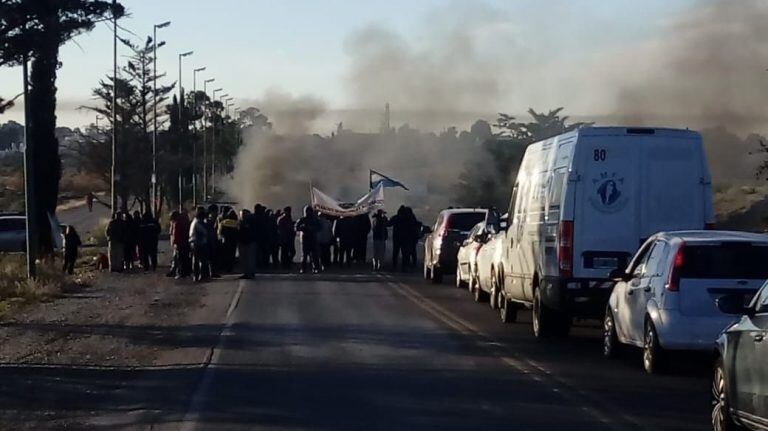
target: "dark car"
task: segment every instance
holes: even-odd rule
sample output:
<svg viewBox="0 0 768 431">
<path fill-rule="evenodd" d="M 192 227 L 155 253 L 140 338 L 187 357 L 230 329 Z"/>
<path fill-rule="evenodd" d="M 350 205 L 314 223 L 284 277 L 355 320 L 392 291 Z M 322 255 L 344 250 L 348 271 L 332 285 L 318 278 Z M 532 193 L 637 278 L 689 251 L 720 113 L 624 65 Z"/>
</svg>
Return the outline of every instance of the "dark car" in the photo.
<svg viewBox="0 0 768 431">
<path fill-rule="evenodd" d="M 0 215 L 0 252 L 26 252 L 26 217 L 23 215 Z"/>
<path fill-rule="evenodd" d="M 748 305 L 744 306 L 744 297 L 740 295 L 730 295 L 721 297 L 718 301 L 718 307 L 725 313 L 742 315 L 741 319 L 723 331 L 716 343 L 715 361 L 712 385 L 712 425 L 716 431 L 725 431 L 745 428 L 756 430 L 768 430 L 768 366 L 766 362 L 768 357 L 768 283 L 766 283 Z"/>
<path fill-rule="evenodd" d="M 456 271 L 458 251 L 472 228 L 486 219 L 487 209 L 467 208 L 454 208 L 441 211 L 432 231 L 424 242 L 425 251 L 424 256 L 424 278 L 436 283 L 442 282 L 443 275 Z"/>
</svg>

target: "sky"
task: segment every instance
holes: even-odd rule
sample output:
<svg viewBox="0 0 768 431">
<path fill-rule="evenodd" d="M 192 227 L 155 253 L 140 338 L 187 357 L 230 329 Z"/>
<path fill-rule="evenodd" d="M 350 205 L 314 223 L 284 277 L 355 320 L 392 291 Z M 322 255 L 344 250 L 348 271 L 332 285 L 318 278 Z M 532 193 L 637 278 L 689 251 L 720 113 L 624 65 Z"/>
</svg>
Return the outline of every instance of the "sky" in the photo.
<svg viewBox="0 0 768 431">
<path fill-rule="evenodd" d="M 130 15 L 119 24 L 131 33 L 122 33 L 138 42 L 151 35 L 153 25 L 170 19 L 171 26 L 160 31 L 157 39 L 168 42 L 158 53 L 158 70 L 167 72 L 167 82 L 176 81 L 178 73 L 178 53 L 193 50 L 195 54 L 183 60 L 184 88 L 191 88 L 192 68 L 206 67 L 197 80 L 216 78 L 215 85 L 236 98 L 238 106 L 257 104 L 269 92 L 278 91 L 295 97 L 308 96 L 320 100 L 330 110 L 370 108 L 380 100 L 364 97 L 365 87 L 349 85 L 363 53 L 354 52 L 353 40 L 368 29 L 376 28 L 393 35 L 414 53 L 423 52 L 441 42 L 433 40 L 451 34 L 442 28 L 462 26 L 480 40 L 479 49 L 484 57 L 506 58 L 511 53 L 521 56 L 522 68 L 538 68 L 544 77 L 561 76 L 562 68 L 579 67 L 579 62 L 652 39 L 669 18 L 691 6 L 694 0 L 569 0 L 388 0 L 290 0 L 278 1 L 256 0 L 122 0 Z M 111 29 L 102 22 L 92 32 L 79 36 L 61 49 L 60 59 L 62 64 L 57 81 L 60 125 L 77 126 L 92 122 L 94 114 L 74 109 L 89 102 L 91 90 L 111 70 L 112 48 Z M 599 110 L 601 105 L 559 90 L 558 84 L 541 92 L 541 100 L 533 100 L 523 88 L 528 83 L 505 81 L 502 76 L 497 96 L 486 107 L 475 104 L 467 109 L 491 112 L 522 110 L 537 103 L 564 105 L 587 111 Z M 0 95 L 7 98 L 21 92 L 20 68 L 0 68 Z M 18 107 L 0 117 L 0 121 L 21 119 L 22 108 Z M 127 49 L 120 46 L 119 55 L 127 55 Z"/>
</svg>

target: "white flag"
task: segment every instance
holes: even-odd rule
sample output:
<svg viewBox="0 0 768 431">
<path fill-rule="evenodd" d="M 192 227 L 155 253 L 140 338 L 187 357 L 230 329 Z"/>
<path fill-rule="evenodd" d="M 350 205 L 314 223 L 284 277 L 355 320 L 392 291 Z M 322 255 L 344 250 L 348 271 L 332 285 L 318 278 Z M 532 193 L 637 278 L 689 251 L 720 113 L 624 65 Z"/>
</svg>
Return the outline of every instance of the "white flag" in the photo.
<svg viewBox="0 0 768 431">
<path fill-rule="evenodd" d="M 351 207 L 342 207 L 341 203 L 316 188 L 312 187 L 312 194 L 311 198 L 312 206 L 315 210 L 329 215 L 341 217 L 349 217 L 368 213 L 375 209 L 380 208 L 383 204 L 384 197 L 382 184 L 378 186 L 362 197 Z"/>
</svg>

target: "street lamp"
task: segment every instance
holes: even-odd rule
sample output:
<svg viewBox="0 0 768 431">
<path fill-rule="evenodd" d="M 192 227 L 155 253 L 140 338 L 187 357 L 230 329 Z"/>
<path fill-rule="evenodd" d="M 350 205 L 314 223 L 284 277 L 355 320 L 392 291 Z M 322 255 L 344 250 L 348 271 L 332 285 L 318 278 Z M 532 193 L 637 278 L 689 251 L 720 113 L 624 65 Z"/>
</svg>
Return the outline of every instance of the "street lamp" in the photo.
<svg viewBox="0 0 768 431">
<path fill-rule="evenodd" d="M 211 196 L 215 196 L 215 182 L 214 178 L 215 158 L 215 127 L 216 123 L 215 116 L 212 120 L 212 129 L 211 152 Z M 216 93 L 223 91 L 223 88 L 220 88 L 213 90 L 211 102 L 216 102 Z"/>
<path fill-rule="evenodd" d="M 157 50 L 158 46 L 157 41 L 157 30 L 168 27 L 171 23 L 169 20 L 160 24 L 155 24 L 153 27 L 153 126 L 152 149 L 152 176 L 151 180 L 152 186 L 152 209 L 154 217 L 158 217 L 157 186 Z"/>
<path fill-rule="evenodd" d="M 179 77 L 178 81 L 179 87 L 179 130 L 182 138 L 184 134 L 183 121 L 183 110 L 184 105 L 183 96 L 182 73 L 182 59 L 193 54 L 193 50 L 178 54 L 179 66 Z M 179 210 L 183 212 L 183 176 L 182 178 L 183 171 L 179 163 L 178 184 Z M 181 154 L 182 147 L 183 139 L 180 139 L 179 154 Z"/>
<path fill-rule="evenodd" d="M 196 156 L 196 139 L 193 139 L 192 142 L 193 147 L 192 164 L 192 184 L 193 206 L 197 208 L 197 176 L 196 165 L 197 161 Z M 202 67 L 193 69 L 193 104 L 194 114 L 197 114 L 197 91 L 196 91 L 197 73 L 207 70 L 206 67 Z"/>
<path fill-rule="evenodd" d="M 208 168 L 207 153 L 207 125 L 205 111 L 202 118 L 203 124 L 203 149 L 204 153 L 203 158 L 203 195 L 204 199 L 207 199 L 208 187 L 207 180 L 208 176 L 207 172 Z M 207 98 L 207 84 L 215 81 L 215 78 L 212 78 L 204 80 L 204 93 Z"/>
</svg>

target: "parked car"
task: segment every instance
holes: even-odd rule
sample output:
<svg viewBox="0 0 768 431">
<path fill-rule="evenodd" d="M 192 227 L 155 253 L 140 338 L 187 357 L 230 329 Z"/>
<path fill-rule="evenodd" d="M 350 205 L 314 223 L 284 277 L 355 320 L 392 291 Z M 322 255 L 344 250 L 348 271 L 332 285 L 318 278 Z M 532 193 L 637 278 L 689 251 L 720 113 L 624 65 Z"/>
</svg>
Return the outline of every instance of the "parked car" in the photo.
<svg viewBox="0 0 768 431">
<path fill-rule="evenodd" d="M 470 287 L 473 283 L 476 260 L 477 255 L 480 249 L 488 238 L 485 221 L 482 221 L 474 226 L 470 231 L 467 237 L 463 242 L 457 254 L 456 277 L 456 286 L 460 288 L 465 288 Z"/>
<path fill-rule="evenodd" d="M 609 300 L 604 319 L 604 355 L 614 357 L 624 344 L 643 348 L 643 366 L 648 373 L 654 373 L 664 369 L 668 350 L 694 350 L 710 352 L 719 334 L 734 321 L 734 317 L 719 310 L 716 302 L 725 295 L 740 295 L 742 304 L 752 299 L 757 291 L 768 279 L 768 235 L 720 231 L 681 231 L 656 234 L 646 241 L 625 270 L 616 270 L 612 275 L 617 281 Z"/>
<path fill-rule="evenodd" d="M 501 237 L 500 233 L 506 228 L 506 216 L 499 216 L 496 211 L 489 211 L 489 215 L 486 221 L 486 226 L 487 238 L 478 252 L 475 261 L 475 269 L 474 271 L 475 279 L 471 285 L 470 289 L 476 301 L 488 299 L 489 305 L 494 309 L 498 306 L 497 302 L 498 296 L 498 284 L 496 278 L 496 268 L 499 264 L 501 252 Z"/>
<path fill-rule="evenodd" d="M 485 219 L 487 210 L 474 208 L 454 208 L 441 211 L 431 232 L 424 240 L 424 277 L 435 283 L 441 283 L 444 274 L 450 274 L 456 270 L 458 250 L 474 226 Z"/>
<path fill-rule="evenodd" d="M 513 190 L 509 208 L 510 226 L 505 232 L 500 277 L 503 281 L 502 301 L 513 301 L 533 309 L 533 331 L 537 337 L 568 334 L 573 317 L 602 319 L 612 285 L 608 276 L 613 269 L 625 267 L 639 246 L 655 232 L 691 229 L 703 229 L 714 222 L 710 177 L 700 135 L 690 130 L 613 127 L 586 127 L 530 145 L 526 150 Z"/>
<path fill-rule="evenodd" d="M 737 315 L 737 321 L 722 332 L 716 342 L 711 394 L 712 402 L 712 412 L 711 417 L 714 430 L 725 431 L 745 428 L 755 430 L 764 430 L 768 428 L 768 367 L 765 362 L 768 357 L 768 293 L 768 283 L 765 283 L 750 303 L 746 307 L 740 295 L 723 296 L 718 301 L 718 306 L 722 312 Z"/>
<path fill-rule="evenodd" d="M 26 217 L 23 215 L 0 215 L 0 252 L 26 252 Z"/>
</svg>

